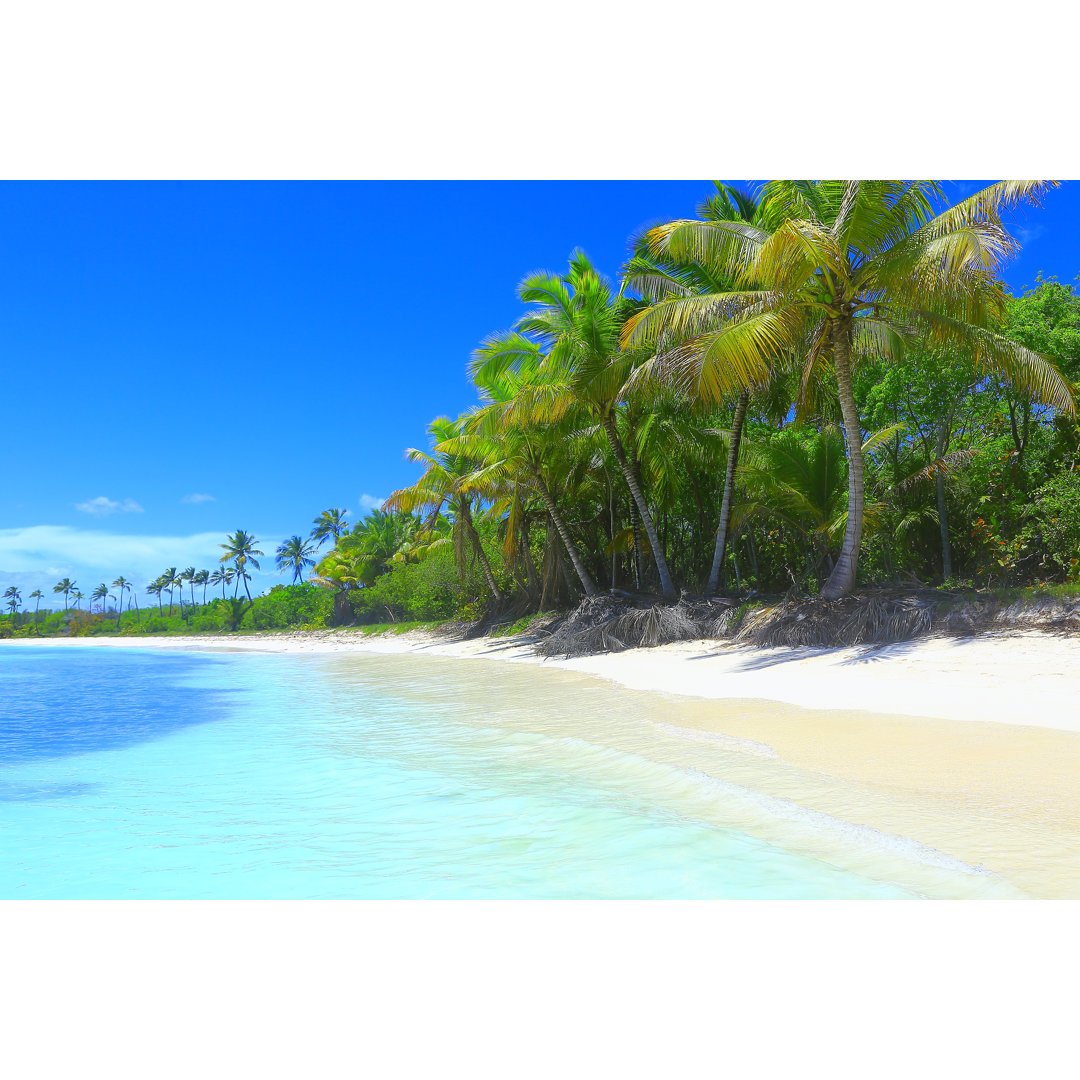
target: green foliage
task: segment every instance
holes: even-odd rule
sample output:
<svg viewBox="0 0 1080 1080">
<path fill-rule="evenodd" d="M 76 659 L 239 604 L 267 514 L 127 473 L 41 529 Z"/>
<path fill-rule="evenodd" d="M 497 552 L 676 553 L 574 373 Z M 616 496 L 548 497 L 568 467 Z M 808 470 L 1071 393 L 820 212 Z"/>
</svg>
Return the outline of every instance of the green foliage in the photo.
<svg viewBox="0 0 1080 1080">
<path fill-rule="evenodd" d="M 1059 473 L 1035 492 L 1033 501 L 1025 512 L 1028 522 L 1020 536 L 1037 546 L 1043 557 L 1039 567 L 1053 577 L 1061 576 L 1070 583 L 1080 581 L 1080 472 Z"/>
<path fill-rule="evenodd" d="M 376 579 L 372 586 L 351 593 L 353 608 L 359 621 L 374 621 L 444 620 L 467 615 L 465 609 L 471 604 L 484 605 L 486 588 L 482 571 L 475 563 L 466 566 L 464 578 L 460 574 L 452 549 L 445 546 L 420 563 L 394 565 L 390 571 Z M 493 566 L 498 564 L 498 553 L 489 547 L 488 554 Z"/>
<path fill-rule="evenodd" d="M 244 615 L 242 625 L 243 629 L 280 629 L 302 625 L 322 627 L 327 625 L 333 611 L 333 595 L 332 590 L 310 583 L 274 586 L 266 595 L 256 598 Z M 231 612 L 226 611 L 226 616 L 231 617 Z"/>
</svg>

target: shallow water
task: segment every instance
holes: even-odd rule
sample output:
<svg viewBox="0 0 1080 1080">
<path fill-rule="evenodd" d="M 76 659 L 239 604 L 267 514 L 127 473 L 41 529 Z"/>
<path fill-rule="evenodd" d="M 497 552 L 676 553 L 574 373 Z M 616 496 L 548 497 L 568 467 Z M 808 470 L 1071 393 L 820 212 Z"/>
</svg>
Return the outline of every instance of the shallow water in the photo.
<svg viewBox="0 0 1080 1080">
<path fill-rule="evenodd" d="M 663 736 L 666 714 L 648 715 L 648 699 L 563 673 L 405 657 L 222 654 L 72 647 L 0 650 L 0 898 L 478 898 L 856 898 L 912 896 L 886 873 L 859 873 L 722 824 L 742 795 L 730 785 L 580 733 L 628 723 Z M 715 751 L 761 754 L 749 744 Z"/>
</svg>

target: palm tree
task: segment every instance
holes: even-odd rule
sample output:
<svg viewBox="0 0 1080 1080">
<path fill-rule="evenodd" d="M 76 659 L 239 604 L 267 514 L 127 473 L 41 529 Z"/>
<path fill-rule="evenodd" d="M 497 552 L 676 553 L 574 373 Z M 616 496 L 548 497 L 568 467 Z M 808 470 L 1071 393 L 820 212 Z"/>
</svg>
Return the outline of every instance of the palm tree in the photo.
<svg viewBox="0 0 1080 1080">
<path fill-rule="evenodd" d="M 293 574 L 293 583 L 303 582 L 303 571 L 305 567 L 314 567 L 315 561 L 310 557 L 318 548 L 308 540 L 304 539 L 298 535 L 294 535 L 279 546 L 275 553 L 277 567 L 280 573 L 292 568 Z"/>
<path fill-rule="evenodd" d="M 598 591 L 559 507 L 556 493 L 569 482 L 570 470 L 560 469 L 557 482 L 550 466 L 557 449 L 564 449 L 572 442 L 572 417 L 556 423 L 541 423 L 534 420 L 542 405 L 562 388 L 552 389 L 537 353 L 523 356 L 513 370 L 478 372 L 475 377 L 484 401 L 467 415 L 457 438 L 449 428 L 445 439 L 435 447 L 438 454 L 474 460 L 478 472 L 469 479 L 473 487 L 490 485 L 504 482 L 518 497 L 513 507 L 520 504 L 520 488 L 537 492 L 572 564 L 586 596 L 595 596 Z"/>
<path fill-rule="evenodd" d="M 208 580 L 210 584 L 215 586 L 219 584 L 222 586 L 222 598 L 225 599 L 225 590 L 227 585 L 233 582 L 234 572 L 230 567 L 222 566 L 212 572 L 209 576 Z"/>
<path fill-rule="evenodd" d="M 197 570 L 192 566 L 185 569 L 181 576 L 182 580 L 190 583 L 191 593 L 191 608 L 194 609 L 195 605 L 194 590 L 196 582 Z"/>
<path fill-rule="evenodd" d="M 177 586 L 181 586 L 181 617 L 183 612 L 183 605 L 182 584 L 177 575 L 177 567 L 170 567 L 165 570 L 159 579 L 163 590 L 167 589 L 170 594 L 170 605 L 169 616 L 171 619 L 174 595 L 174 591 Z"/>
<path fill-rule="evenodd" d="M 866 355 L 892 360 L 902 355 L 905 339 L 952 347 L 972 356 L 980 369 L 997 371 L 1063 412 L 1075 416 L 1075 401 L 1053 363 L 992 330 L 1004 318 L 1006 293 L 998 278 L 999 266 L 1017 247 L 1000 221 L 1002 209 L 1036 200 L 1052 181 L 1008 181 L 996 183 L 951 207 L 935 212 L 944 197 L 936 183 L 899 181 L 771 181 L 761 190 L 759 223 L 685 221 L 659 227 L 650 236 L 677 259 L 717 266 L 736 286 L 684 315 L 687 328 L 703 330 L 699 355 L 716 369 L 740 370 L 747 381 L 766 372 L 778 353 L 799 351 L 804 357 L 803 388 L 827 378 L 838 395 L 848 459 L 848 516 L 841 552 L 820 595 L 835 600 L 854 588 L 863 527 L 865 492 L 861 426 L 853 391 L 852 365 Z M 633 345 L 637 326 L 649 321 L 646 312 L 626 327 L 623 340 Z M 718 305 L 728 317 L 719 329 L 714 325 Z"/>
<path fill-rule="evenodd" d="M 108 587 L 103 583 L 98 584 L 91 593 L 91 601 L 99 601 L 101 605 L 102 614 L 104 614 L 106 605 L 105 600 L 108 595 Z"/>
<path fill-rule="evenodd" d="M 427 509 L 432 521 L 446 504 L 454 515 L 452 536 L 459 569 L 464 570 L 466 543 L 470 546 L 481 567 L 486 583 L 497 603 L 504 599 L 474 523 L 475 489 L 470 482 L 477 463 L 463 454 L 438 449 L 439 445 L 460 435 L 462 421 L 439 417 L 428 426 L 428 433 L 433 445 L 433 452 L 410 448 L 405 452 L 408 460 L 428 466 L 422 476 L 410 487 L 393 492 L 384 504 L 385 508 L 406 511 Z"/>
<path fill-rule="evenodd" d="M 203 586 L 204 594 L 204 608 L 206 604 L 206 591 L 210 576 L 210 571 L 206 569 L 201 569 L 198 573 L 194 575 L 193 580 L 194 584 Z"/>
<path fill-rule="evenodd" d="M 251 601 L 250 594 L 247 583 L 251 580 L 251 575 L 249 575 L 241 564 L 237 564 L 233 571 L 236 583 L 234 590 L 234 599 L 238 593 L 239 585 L 243 583 L 249 599 L 249 604 Z"/>
<path fill-rule="evenodd" d="M 765 517 L 785 523 L 801 536 L 808 546 L 806 573 L 811 575 L 823 562 L 830 573 L 847 524 L 847 481 L 843 434 L 836 426 L 828 425 L 820 432 L 789 428 L 770 440 L 751 445 L 748 462 L 739 469 L 740 484 L 750 495 L 749 501 L 737 507 L 733 521 L 740 528 L 756 517 Z M 874 433 L 862 445 L 862 454 L 868 454 L 895 436 L 904 425 L 895 425 Z M 866 524 L 876 528 L 884 511 L 884 503 L 865 505 Z"/>
<path fill-rule="evenodd" d="M 37 589 L 28 595 L 37 601 L 35 608 L 35 618 L 34 622 L 36 630 L 38 624 L 38 613 L 40 605 L 40 601 L 43 597 L 43 594 L 40 589 Z"/>
<path fill-rule="evenodd" d="M 53 587 L 53 592 L 64 594 L 65 606 L 65 612 L 68 608 L 68 599 L 69 593 L 73 592 L 76 588 L 76 583 L 66 577 Z"/>
<path fill-rule="evenodd" d="M 117 627 L 119 630 L 121 623 L 124 595 L 124 591 L 131 591 L 132 587 L 128 581 L 123 576 L 119 576 L 112 584 L 118 591 Z"/>
<path fill-rule="evenodd" d="M 740 369 L 721 373 L 714 371 L 718 358 L 699 356 L 705 320 L 701 301 L 710 302 L 733 289 L 735 284 L 715 262 L 678 260 L 671 255 L 664 242 L 668 234 L 654 229 L 638 243 L 636 253 L 624 269 L 624 286 L 634 288 L 653 305 L 644 327 L 634 337 L 635 344 L 660 345 L 665 352 L 652 367 L 659 372 L 676 373 L 675 380 L 700 403 L 716 404 L 735 393 L 736 399 L 728 446 L 722 499 L 707 592 L 713 595 L 719 590 L 733 504 L 735 474 L 753 380 L 747 380 Z M 716 221 L 755 223 L 759 217 L 759 205 L 751 194 L 715 181 L 716 192 L 698 208 L 699 220 Z M 716 314 L 723 320 L 722 303 Z"/>
<path fill-rule="evenodd" d="M 519 298 L 535 307 L 517 324 L 516 332 L 491 337 L 474 356 L 472 374 L 483 377 L 519 367 L 525 358 L 543 354 L 543 366 L 562 384 L 563 392 L 553 397 L 545 408 L 548 419 L 554 420 L 576 407 L 586 412 L 602 429 L 631 493 L 651 546 L 665 599 L 673 599 L 678 595 L 637 472 L 627 455 L 618 430 L 617 409 L 635 362 L 629 353 L 620 350 L 620 330 L 631 307 L 629 301 L 614 298 L 610 287 L 581 250 L 573 253 L 568 272 L 560 277 L 542 270 L 529 276 L 519 285 Z"/>
<path fill-rule="evenodd" d="M 220 563 L 233 562 L 238 574 L 238 580 L 243 579 L 249 602 L 251 598 L 247 583 L 250 577 L 246 572 L 246 566 L 249 562 L 257 569 L 262 569 L 255 556 L 263 556 L 263 552 L 253 546 L 258 542 L 254 537 L 239 528 L 235 533 L 227 535 L 227 543 L 219 545 L 226 552 L 220 559 Z"/>
<path fill-rule="evenodd" d="M 347 524 L 344 520 L 349 511 L 335 508 L 324 510 L 321 515 L 313 521 L 314 527 L 310 534 L 310 539 L 317 542 L 317 548 L 321 546 L 331 536 L 335 545 L 347 528 Z"/>
<path fill-rule="evenodd" d="M 159 614 L 163 614 L 161 595 L 165 587 L 163 575 L 152 581 L 146 588 L 147 593 L 153 596 L 156 596 L 159 604 Z"/>
<path fill-rule="evenodd" d="M 75 607 L 77 610 L 81 610 L 81 601 L 84 597 L 83 593 L 77 589 L 72 589 L 72 596 L 75 601 Z"/>
<path fill-rule="evenodd" d="M 185 578 L 184 573 L 176 568 L 170 568 L 168 573 L 169 577 L 168 583 L 171 596 L 173 588 L 178 591 L 178 595 L 181 619 L 184 619 L 184 597 L 183 590 Z"/>
<path fill-rule="evenodd" d="M 16 586 L 11 586 L 5 591 L 4 596 L 12 618 L 12 623 L 14 626 L 14 617 L 18 608 L 21 603 L 21 596 L 20 591 Z"/>
</svg>

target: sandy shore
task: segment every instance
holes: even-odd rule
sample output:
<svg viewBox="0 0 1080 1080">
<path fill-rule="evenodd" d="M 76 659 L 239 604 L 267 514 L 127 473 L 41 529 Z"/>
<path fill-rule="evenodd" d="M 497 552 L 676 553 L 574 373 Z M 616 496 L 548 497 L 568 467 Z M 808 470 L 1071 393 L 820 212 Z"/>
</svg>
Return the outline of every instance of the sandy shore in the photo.
<svg viewBox="0 0 1080 1080">
<path fill-rule="evenodd" d="M 694 641 L 568 660 L 542 660 L 516 639 L 485 638 L 451 642 L 426 632 L 369 636 L 346 630 L 232 636 L 60 639 L 0 643 L 4 645 L 65 645 L 304 653 L 410 653 L 540 664 L 611 679 L 629 688 L 721 700 L 763 699 L 814 709 L 867 710 L 882 714 L 1040 726 L 1080 733 L 1080 639 L 1034 632 L 1004 636 L 929 639 L 892 645 L 831 649 L 753 649 L 712 641 Z"/>
<path fill-rule="evenodd" d="M 939 856 L 991 874 L 998 885 L 986 892 L 974 876 L 971 894 L 1080 898 L 1080 641 L 1037 633 L 968 639 L 933 639 L 887 647 L 828 650 L 754 650 L 701 641 L 565 661 L 541 661 L 513 638 L 450 642 L 419 633 L 365 637 L 349 630 L 240 637 L 60 640 L 25 643 L 319 654 L 336 657 L 334 670 L 348 671 L 366 655 L 382 654 L 407 677 L 419 656 L 441 658 L 435 666 L 499 700 L 512 671 L 515 702 L 539 691 L 572 704 L 575 685 L 592 695 L 609 680 L 612 711 L 638 718 L 624 730 L 617 724 L 592 728 L 570 708 L 559 707 L 577 736 L 621 748 L 717 780 L 728 788 L 769 800 L 769 809 L 735 824 L 789 847 L 801 814 L 814 819 L 794 847 L 842 863 L 854 836 L 836 839 L 845 828 L 865 831 L 877 843 L 913 843 L 933 862 Z M 969 895 L 919 874 L 904 879 L 925 895 Z M 491 723 L 540 725 L 528 709 L 515 708 Z M 528 668 L 539 663 L 563 672 L 538 684 Z M 773 834 L 772 819 L 787 818 Z"/>
</svg>

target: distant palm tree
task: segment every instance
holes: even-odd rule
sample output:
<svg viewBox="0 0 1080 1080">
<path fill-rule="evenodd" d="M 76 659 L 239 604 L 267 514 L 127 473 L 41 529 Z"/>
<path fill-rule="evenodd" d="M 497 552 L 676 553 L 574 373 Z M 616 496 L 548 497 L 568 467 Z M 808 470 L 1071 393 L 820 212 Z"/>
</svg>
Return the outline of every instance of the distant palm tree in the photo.
<svg viewBox="0 0 1080 1080">
<path fill-rule="evenodd" d="M 103 583 L 98 584 L 91 593 L 91 601 L 99 601 L 101 605 L 102 614 L 104 614 L 106 606 L 105 601 L 108 595 L 108 587 Z"/>
<path fill-rule="evenodd" d="M 190 585 L 191 591 L 191 607 L 194 608 L 195 604 L 194 588 L 196 583 L 195 579 L 198 573 L 192 565 L 184 570 L 181 577 L 183 581 L 187 581 Z"/>
<path fill-rule="evenodd" d="M 35 589 L 29 596 L 37 601 L 35 608 L 35 618 L 34 622 L 36 628 L 38 624 L 38 612 L 40 605 L 40 599 L 44 597 L 40 589 Z"/>
<path fill-rule="evenodd" d="M 184 574 L 175 568 L 171 568 L 172 570 L 170 585 L 170 589 L 174 588 L 178 590 L 178 595 L 180 611 L 180 617 L 184 618 L 184 596 L 183 592 L 184 582 Z"/>
<path fill-rule="evenodd" d="M 280 573 L 292 569 L 293 573 L 293 583 L 302 582 L 304 567 L 314 567 L 314 560 L 310 557 L 317 549 L 316 545 L 295 534 L 279 546 L 275 553 L 276 565 Z"/>
<path fill-rule="evenodd" d="M 205 569 L 198 571 L 192 578 L 194 585 L 203 587 L 203 607 L 206 603 L 206 590 L 209 580 L 210 572 Z"/>
<path fill-rule="evenodd" d="M 16 586 L 11 586 L 5 591 L 4 596 L 11 614 L 13 624 L 16 611 L 21 602 L 20 590 Z"/>
<path fill-rule="evenodd" d="M 117 627 L 120 627 L 122 613 L 124 594 L 125 590 L 131 590 L 131 585 L 122 575 L 112 582 L 113 587 L 118 588 L 118 598 Z"/>
<path fill-rule="evenodd" d="M 65 612 L 68 608 L 68 598 L 69 594 L 76 589 L 76 583 L 66 577 L 53 587 L 53 593 L 63 593 L 65 601 Z"/>
<path fill-rule="evenodd" d="M 257 569 L 262 569 L 256 557 L 265 554 L 254 546 L 258 541 L 251 535 L 242 530 L 237 529 L 236 533 L 227 535 L 227 543 L 219 545 L 226 552 L 219 561 L 223 563 L 233 561 L 238 573 L 238 584 L 241 577 L 244 581 L 245 589 L 250 603 L 251 597 L 247 583 L 250 577 L 246 572 L 246 567 L 249 562 Z"/>
<path fill-rule="evenodd" d="M 242 566 L 239 565 L 234 568 L 233 572 L 236 583 L 234 591 L 234 598 L 236 598 L 240 583 L 243 582 L 250 602 L 250 592 L 247 584 L 251 579 L 251 577 Z"/>
<path fill-rule="evenodd" d="M 321 547 L 327 538 L 332 536 L 335 544 L 347 528 L 347 523 L 344 519 L 348 511 L 335 508 L 324 510 L 321 515 L 313 521 L 314 527 L 310 534 L 310 539 L 317 542 L 317 547 Z"/>
<path fill-rule="evenodd" d="M 164 576 L 159 576 L 150 583 L 146 589 L 147 593 L 158 598 L 159 610 L 159 614 L 163 614 L 161 595 L 165 587 L 164 580 Z"/>
<path fill-rule="evenodd" d="M 81 610 L 81 601 L 84 597 L 83 593 L 77 589 L 72 589 L 72 597 L 75 601 L 75 607 L 77 610 Z"/>
<path fill-rule="evenodd" d="M 222 586 L 222 599 L 226 598 L 225 590 L 227 585 L 233 582 L 234 572 L 230 567 L 224 566 L 212 572 L 209 576 L 209 584 L 215 586 L 219 584 Z"/>
<path fill-rule="evenodd" d="M 174 589 L 179 583 L 177 579 L 177 567 L 172 567 L 166 569 L 161 576 L 160 580 L 163 590 L 166 589 L 170 592 L 170 606 L 169 615 L 171 618 L 173 605 Z M 181 594 L 181 608 L 182 606 L 182 592 Z"/>
</svg>

